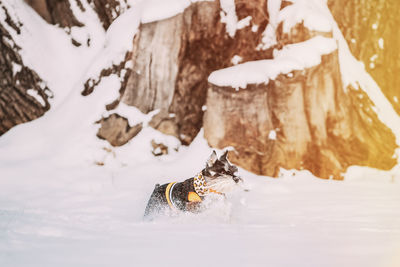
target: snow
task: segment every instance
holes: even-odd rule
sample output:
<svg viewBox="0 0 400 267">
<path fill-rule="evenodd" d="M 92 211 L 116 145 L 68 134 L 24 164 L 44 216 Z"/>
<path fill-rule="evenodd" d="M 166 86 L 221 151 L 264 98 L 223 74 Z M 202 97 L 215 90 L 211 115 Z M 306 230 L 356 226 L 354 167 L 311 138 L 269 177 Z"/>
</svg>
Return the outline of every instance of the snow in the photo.
<svg viewBox="0 0 400 267">
<path fill-rule="evenodd" d="M 223 87 L 224 86 L 229 86 L 235 88 L 246 88 L 247 84 L 251 84 L 268 83 L 269 79 L 277 76 L 277 75 L 282 72 L 271 67 L 274 65 L 279 68 L 279 64 L 274 64 L 275 61 L 271 60 L 261 60 L 255 61 L 248 62 L 224 69 L 212 72 L 208 79 L 209 82 L 215 85 Z"/>
<path fill-rule="evenodd" d="M 237 17 L 235 7 L 235 1 L 233 0 L 220 0 L 220 5 L 222 10 L 220 14 L 221 18 L 221 22 L 226 24 L 226 30 L 229 36 L 232 38 L 234 37 L 237 29 L 238 18 Z"/>
<path fill-rule="evenodd" d="M 258 25 L 252 25 L 252 29 L 251 27 L 252 32 L 257 32 L 259 27 Z"/>
<path fill-rule="evenodd" d="M 218 86 L 229 86 L 235 88 L 246 88 L 247 84 L 253 84 L 268 83 L 270 79 L 274 79 L 280 74 L 287 74 L 295 70 L 300 70 L 320 64 L 322 55 L 329 54 L 337 49 L 337 45 L 334 39 L 317 36 L 302 43 L 298 43 L 285 46 L 282 50 L 274 50 L 274 59 L 270 60 L 262 60 L 246 62 L 238 65 L 212 72 L 208 79 L 209 82 Z"/>
<path fill-rule="evenodd" d="M 190 0 L 146 0 L 142 2 L 143 6 L 141 20 L 142 23 L 147 23 L 159 20 L 167 19 L 176 15 L 183 12 L 185 8 L 186 8 L 191 4 Z"/>
<path fill-rule="evenodd" d="M 268 138 L 271 140 L 276 140 L 277 138 L 277 134 L 275 130 L 271 130 L 269 133 Z"/>
<path fill-rule="evenodd" d="M 127 52 L 132 50 L 133 44 L 133 39 L 138 29 L 141 18 L 141 9 L 134 6 L 118 17 L 110 26 L 106 32 L 103 49 L 99 50 L 95 60 L 87 71 L 85 77 L 81 80 L 84 82 L 87 80 L 92 79 L 97 80 L 99 75 L 102 70 L 110 67 L 113 65 L 118 65 L 125 59 L 125 55 Z"/>
<path fill-rule="evenodd" d="M 39 95 L 37 91 L 33 89 L 28 89 L 27 92 L 27 94 L 31 96 L 43 106 L 43 107 L 47 105 L 46 104 L 43 98 Z"/>
<path fill-rule="evenodd" d="M 120 102 L 117 107 L 117 108 L 110 111 L 104 113 L 102 117 L 108 117 L 113 114 L 117 114 L 127 119 L 128 119 L 129 126 L 132 127 L 138 124 L 142 123 L 146 126 L 153 116 L 159 112 L 159 110 L 155 110 L 146 114 L 142 113 L 139 109 L 133 106 L 129 106 L 125 104 L 122 102 Z"/>
<path fill-rule="evenodd" d="M 279 15 L 281 7 L 282 1 L 280 0 L 268 0 L 267 5 L 269 17 L 269 23 L 273 25 L 274 28 L 276 28 L 279 22 Z"/>
<path fill-rule="evenodd" d="M 378 59 L 378 54 L 374 54 L 374 55 L 370 57 L 370 61 L 376 61 L 377 57 Z"/>
<path fill-rule="evenodd" d="M 256 48 L 260 49 L 264 49 L 265 50 L 277 44 L 275 32 L 276 32 L 274 26 L 273 28 L 272 24 L 268 24 L 262 35 L 262 43 Z"/>
<path fill-rule="evenodd" d="M 269 17 L 269 22 L 267 26 L 262 35 L 262 42 L 258 48 L 261 49 L 267 49 L 277 44 L 276 36 L 275 34 L 279 23 L 278 18 L 279 20 L 279 14 L 282 0 L 268 0 L 267 4 Z"/>
<path fill-rule="evenodd" d="M 326 4 L 320 3 L 321 12 L 330 20 L 332 27 L 334 39 L 337 40 L 338 46 L 340 67 L 342 78 L 343 86 L 346 92 L 346 88 L 351 85 L 352 87 L 357 89 L 360 88 L 364 91 L 375 105 L 375 109 L 379 119 L 392 131 L 396 138 L 397 145 L 400 145 L 400 118 L 389 101 L 384 95 L 380 88 L 368 72 L 366 71 L 363 63 L 359 61 L 352 55 L 344 37 L 339 28 L 328 8 Z M 394 156 L 400 159 L 400 149 L 397 149 Z"/>
<path fill-rule="evenodd" d="M 14 62 L 12 62 L 12 67 L 14 76 L 19 72 L 22 70 L 22 66 L 18 64 L 17 64 Z"/>
<path fill-rule="evenodd" d="M 5 266 L 113 266 L 158 266 L 162 265 L 187 266 L 188 261 L 194 266 L 204 266 L 203 262 L 193 261 L 193 251 L 206 256 L 207 266 L 318 266 L 353 266 L 358 267 L 397 266 L 400 237 L 400 176 L 390 177 L 384 172 L 367 169 L 352 170 L 354 178 L 344 182 L 314 179 L 308 172 L 282 171 L 281 179 L 271 179 L 254 175 L 240 169 L 239 173 L 245 179 L 248 192 L 240 190 L 229 195 L 226 201 L 219 201 L 203 214 L 195 215 L 188 214 L 147 223 L 142 221 L 143 210 L 155 184 L 186 179 L 200 170 L 211 151 L 201 133 L 189 148 L 182 148 L 179 153 L 159 158 L 150 157 L 149 151 L 135 145 L 129 150 L 131 158 L 124 168 L 107 162 L 102 167 L 80 161 L 61 161 L 56 154 L 51 157 L 27 161 L 21 160 L 0 160 L 2 194 L 0 196 L 0 265 Z M 147 143 L 149 133 L 139 136 L 138 143 Z M 109 161 L 118 161 L 120 154 L 109 154 Z"/>
<path fill-rule="evenodd" d="M 238 21 L 237 25 L 237 29 L 242 29 L 250 25 L 250 23 L 252 19 L 252 17 L 250 16 L 248 16 L 244 18 L 239 21 Z"/>
<path fill-rule="evenodd" d="M 23 64 L 36 71 L 39 75 L 47 84 L 54 94 L 54 98 L 50 99 L 50 103 L 53 107 L 60 105 L 75 84 L 77 77 L 82 75 L 96 53 L 100 49 L 99 44 L 102 43 L 104 32 L 96 15 L 92 9 L 84 1 L 85 12 L 82 12 L 76 5 L 74 0 L 71 5 L 78 20 L 85 24 L 80 31 L 80 35 L 90 36 L 92 45 L 90 48 L 86 46 L 86 40 L 81 47 L 76 47 L 71 44 L 71 36 L 65 31 L 59 27 L 48 24 L 32 9 L 23 1 L 17 0 L 9 0 L 1 3 L 7 8 L 10 15 L 14 20 L 22 23 L 21 34 L 18 34 L 6 24 L 4 24 L 8 29 L 17 45 L 21 48 L 20 54 L 23 60 Z M 5 19 L 3 10 L 0 10 L 0 17 L 1 21 Z M 73 64 L 79 60 L 80 64 Z"/>
<path fill-rule="evenodd" d="M 190 6 L 190 4 L 195 2 L 210 1 L 214 0 L 131 0 L 130 4 L 132 7 L 132 9 L 139 9 L 141 14 L 141 23 L 148 23 L 160 20 L 168 19 L 177 15 L 184 12 L 185 9 Z"/>
<path fill-rule="evenodd" d="M 238 56 L 239 55 L 234 55 L 231 60 L 231 62 L 233 65 L 237 65 L 238 64 L 242 61 L 242 57 Z"/>
<path fill-rule="evenodd" d="M 333 39 L 320 36 L 317 36 L 301 43 L 297 43 L 284 46 L 281 50 L 274 50 L 274 58 L 281 59 L 292 59 L 300 61 L 304 68 L 308 68 L 320 64 L 321 56 L 334 52 L 337 48 L 337 42 Z"/>
<path fill-rule="evenodd" d="M 324 6 L 326 6 L 326 1 L 316 0 L 291 0 L 293 4 L 286 7 L 279 12 L 278 21 L 279 23 L 283 22 L 283 32 L 288 33 L 296 24 L 303 23 L 305 27 L 310 30 L 322 32 L 332 32 L 332 25 L 330 20 L 326 16 L 323 11 Z"/>
<path fill-rule="evenodd" d="M 239 21 L 236 12 L 235 1 L 233 0 L 221 0 L 220 2 L 220 6 L 222 11 L 220 12 L 221 22 L 226 24 L 226 30 L 229 36 L 232 38 L 235 36 L 237 30 L 243 29 L 251 24 L 252 17 L 248 16 L 240 20 Z"/>
<path fill-rule="evenodd" d="M 380 49 L 384 49 L 384 39 L 383 38 L 379 38 L 378 43 L 378 45 Z"/>
</svg>

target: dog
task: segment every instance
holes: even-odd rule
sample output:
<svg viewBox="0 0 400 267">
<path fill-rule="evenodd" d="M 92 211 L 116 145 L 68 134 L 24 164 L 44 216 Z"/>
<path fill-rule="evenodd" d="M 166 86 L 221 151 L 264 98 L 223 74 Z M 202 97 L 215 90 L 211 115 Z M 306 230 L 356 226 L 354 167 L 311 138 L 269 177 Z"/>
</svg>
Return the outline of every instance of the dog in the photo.
<svg viewBox="0 0 400 267">
<path fill-rule="evenodd" d="M 214 150 L 206 163 L 205 168 L 199 173 L 193 177 L 181 182 L 175 182 L 167 183 L 162 185 L 156 184 L 155 188 L 151 195 L 144 212 L 144 220 L 150 220 L 166 211 L 177 211 L 199 213 L 202 209 L 202 203 L 205 198 L 212 194 L 216 194 L 224 196 L 243 180 L 237 175 L 238 169 L 235 165 L 231 164 L 228 159 L 228 151 L 225 151 L 223 155 L 218 159 L 216 152 Z"/>
</svg>

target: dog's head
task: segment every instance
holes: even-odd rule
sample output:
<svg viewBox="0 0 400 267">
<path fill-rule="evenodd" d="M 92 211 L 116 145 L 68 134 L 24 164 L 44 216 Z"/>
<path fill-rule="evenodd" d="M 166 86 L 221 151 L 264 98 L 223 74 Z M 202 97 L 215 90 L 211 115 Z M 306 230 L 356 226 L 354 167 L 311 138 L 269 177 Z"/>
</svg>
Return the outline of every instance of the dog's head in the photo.
<svg viewBox="0 0 400 267">
<path fill-rule="evenodd" d="M 234 164 L 230 163 L 227 157 L 228 155 L 228 151 L 225 151 L 223 155 L 218 159 L 217 155 L 215 151 L 213 152 L 207 161 L 206 166 L 203 170 L 202 173 L 205 179 L 208 188 L 221 193 L 226 193 L 233 190 L 236 185 L 242 180 L 237 174 L 238 169 Z"/>
</svg>

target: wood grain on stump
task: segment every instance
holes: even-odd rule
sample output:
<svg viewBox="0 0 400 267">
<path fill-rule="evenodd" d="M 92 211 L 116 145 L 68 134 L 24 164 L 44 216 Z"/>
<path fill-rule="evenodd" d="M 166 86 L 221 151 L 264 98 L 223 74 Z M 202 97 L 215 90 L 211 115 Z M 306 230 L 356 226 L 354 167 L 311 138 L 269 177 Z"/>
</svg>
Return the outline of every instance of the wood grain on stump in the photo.
<svg viewBox="0 0 400 267">
<path fill-rule="evenodd" d="M 317 177 L 341 179 L 343 174 L 350 165 L 361 165 L 384 169 L 391 169 L 397 161 L 393 157 L 395 145 L 395 137 L 390 130 L 378 120 L 376 113 L 361 108 L 359 99 L 369 99 L 365 94 L 360 98 L 358 91 L 350 88 L 347 92 L 342 88 L 337 52 L 322 56 L 322 64 L 300 71 L 294 71 L 291 76 L 282 74 L 267 84 L 250 84 L 244 89 L 237 90 L 210 84 L 207 97 L 207 109 L 204 119 L 204 134 L 211 147 L 222 148 L 231 146 L 236 150 L 229 155 L 233 162 L 255 173 L 275 177 L 279 175 L 280 168 L 289 169 L 308 169 Z"/>
</svg>

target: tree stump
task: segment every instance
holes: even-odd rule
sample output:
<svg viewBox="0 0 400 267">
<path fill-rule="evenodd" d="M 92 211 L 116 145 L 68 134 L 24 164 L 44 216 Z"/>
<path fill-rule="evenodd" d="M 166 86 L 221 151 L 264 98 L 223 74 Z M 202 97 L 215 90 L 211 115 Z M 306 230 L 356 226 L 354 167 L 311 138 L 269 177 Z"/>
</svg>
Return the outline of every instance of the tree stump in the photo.
<svg viewBox="0 0 400 267">
<path fill-rule="evenodd" d="M 179 138 L 184 145 L 190 144 L 202 127 L 210 146 L 221 148 L 232 145 L 236 151 L 231 157 L 235 163 L 258 174 L 278 176 L 280 168 L 309 170 L 319 177 L 339 179 L 349 165 L 359 165 L 387 169 L 391 168 L 396 162 L 393 156 L 396 145 L 394 136 L 388 128 L 380 122 L 367 95 L 357 88 L 343 88 L 336 50 L 318 54 L 319 63 L 289 72 L 279 73 L 267 82 L 247 82 L 244 89 L 237 90 L 233 87 L 207 83 L 207 79 L 214 71 L 231 67 L 238 63 L 267 59 L 274 60 L 273 50 L 280 50 L 291 44 L 304 42 L 316 36 L 332 37 L 332 32 L 317 27 L 313 30 L 306 29 L 304 20 L 284 31 L 282 22 L 274 21 L 276 42 L 269 47 L 264 45 L 264 34 L 270 21 L 268 1 L 256 1 L 235 1 L 236 30 L 225 19 L 228 11 L 222 9 L 220 1 L 193 3 L 182 13 L 166 19 L 140 25 L 138 33 L 133 38 L 133 50 L 126 53 L 125 62 L 102 71 L 99 78 L 114 73 L 120 73 L 127 60 L 131 59 L 133 68 L 127 71 L 121 84 L 120 97 L 106 109 L 113 109 L 121 101 L 128 105 L 135 106 L 145 113 L 159 109 L 159 115 L 152 120 L 151 126 Z M 98 83 L 87 81 L 84 94 L 90 94 Z M 319 22 L 322 14 L 307 5 L 296 11 L 307 10 L 316 13 Z M 281 9 L 300 4 L 281 0 Z M 204 104 L 207 108 L 203 122 Z"/>
<path fill-rule="evenodd" d="M 360 107 L 359 97 L 352 96 L 356 90 L 351 90 L 347 93 L 343 90 L 339 68 L 337 51 L 323 56 L 319 65 L 287 74 L 281 74 L 266 84 L 248 84 L 246 88 L 237 90 L 227 87 L 223 87 L 210 83 L 206 103 L 207 109 L 204 119 L 204 134 L 210 145 L 221 149 L 230 146 L 234 148 L 234 153 L 230 154 L 231 161 L 246 169 L 261 175 L 278 176 L 280 168 L 291 169 L 307 169 L 317 176 L 323 178 L 342 179 L 342 175 L 350 165 L 361 165 L 384 169 L 391 169 L 397 163 L 393 156 L 396 145 L 394 136 L 389 129 L 378 120 L 374 112 L 366 114 Z"/>
</svg>

